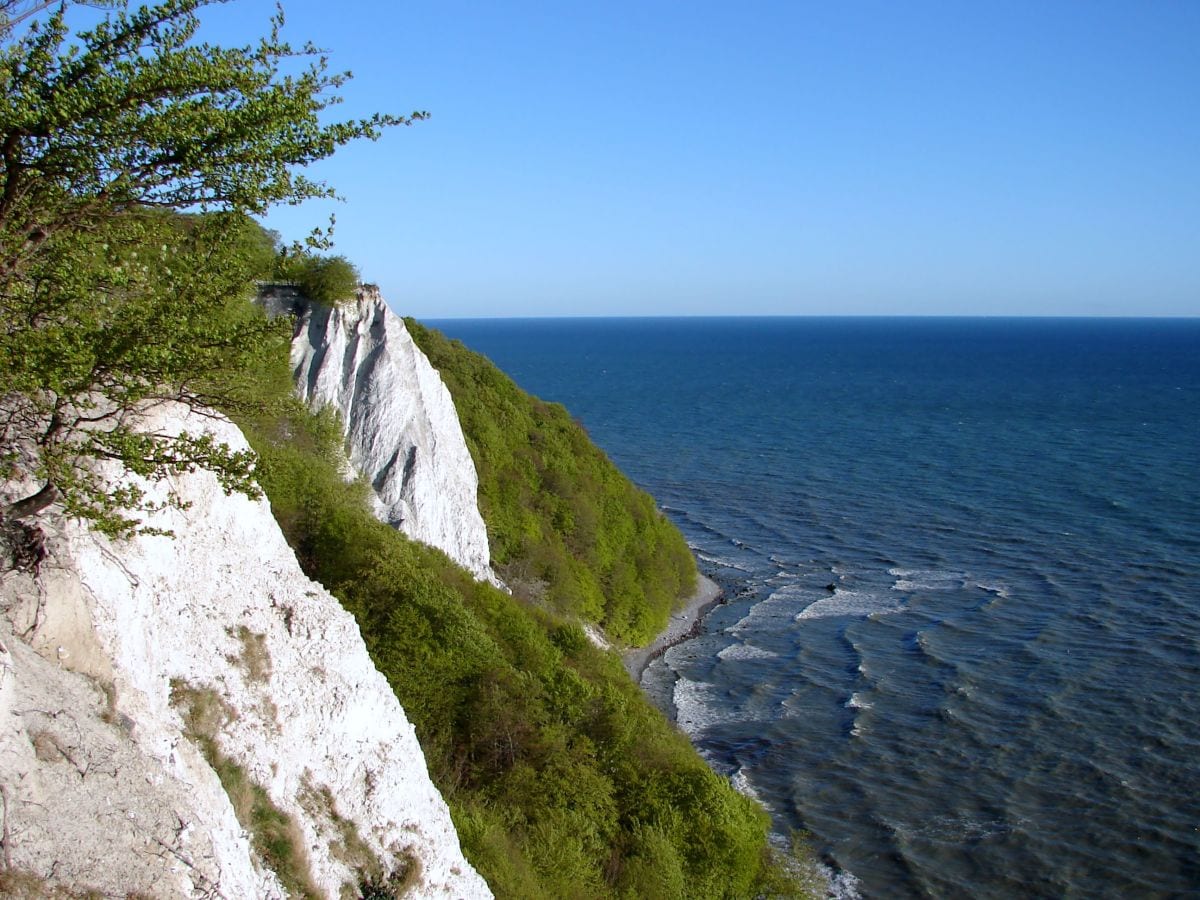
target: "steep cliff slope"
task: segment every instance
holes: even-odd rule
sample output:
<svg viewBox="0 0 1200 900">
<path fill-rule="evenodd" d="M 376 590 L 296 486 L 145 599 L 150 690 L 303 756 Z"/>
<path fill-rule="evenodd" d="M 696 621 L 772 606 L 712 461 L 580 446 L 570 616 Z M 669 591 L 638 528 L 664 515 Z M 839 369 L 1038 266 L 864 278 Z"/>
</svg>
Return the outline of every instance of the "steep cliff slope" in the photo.
<svg viewBox="0 0 1200 900">
<path fill-rule="evenodd" d="M 312 303 L 285 289 L 275 288 L 265 299 L 269 308 L 291 311 L 298 321 L 291 356 L 298 392 L 313 408 L 330 405 L 342 415 L 352 465 L 374 488 L 377 515 L 412 538 L 440 549 L 478 578 L 493 581 L 487 534 L 477 503 L 477 476 L 451 397 L 440 376 L 412 340 L 401 319 L 389 310 L 376 289 L 364 286 L 355 300 L 337 309 Z"/>
<path fill-rule="evenodd" d="M 695 562 L 684 538 L 648 495 L 636 488 L 593 442 L 563 406 L 533 398 L 484 357 L 413 320 L 405 320 L 410 334 L 438 371 L 452 394 L 480 482 L 479 501 L 488 527 L 494 561 L 516 594 L 602 626 L 609 637 L 623 644 L 644 644 L 667 625 L 670 610 L 693 591 L 696 581 Z"/>
<path fill-rule="evenodd" d="M 463 858 L 446 806 L 431 783 L 414 732 L 390 687 L 371 663 L 353 618 L 319 585 L 303 577 L 265 502 L 225 495 L 211 474 L 200 472 L 174 478 L 174 489 L 191 507 L 156 513 L 150 524 L 173 530 L 175 537 L 142 537 L 115 543 L 74 523 L 54 523 L 39 576 L 6 571 L 0 584 L 0 791 L 3 802 L 3 864 L 60 886 L 95 888 L 107 896 L 266 897 L 359 894 L 365 885 L 410 884 L 409 897 L 488 897 L 488 888 Z M 206 430 L 233 446 L 245 446 L 239 431 L 225 422 L 164 405 L 149 415 L 146 426 L 170 432 Z M 165 485 L 150 488 L 163 498 Z"/>
</svg>

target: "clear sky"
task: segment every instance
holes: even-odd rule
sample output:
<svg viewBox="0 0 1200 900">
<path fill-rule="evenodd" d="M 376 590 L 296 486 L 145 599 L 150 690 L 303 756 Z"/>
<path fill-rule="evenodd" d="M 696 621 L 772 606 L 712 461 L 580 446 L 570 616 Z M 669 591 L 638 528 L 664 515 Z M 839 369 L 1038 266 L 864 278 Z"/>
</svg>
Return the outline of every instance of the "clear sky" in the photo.
<svg viewBox="0 0 1200 900">
<path fill-rule="evenodd" d="M 283 0 L 291 40 L 311 38 L 329 51 L 334 67 L 353 70 L 341 113 L 431 111 L 430 121 L 345 150 L 317 169 L 347 200 L 336 205 L 338 245 L 401 313 L 427 316 L 779 314 L 1200 315 L 1200 1 L 1127 2 L 752 2 L 406 2 Z M 272 0 L 239 0 L 210 15 L 204 34 L 216 41 L 246 40 L 264 31 Z M 329 208 L 311 204 L 272 215 L 267 223 L 292 239 L 327 219 Z"/>
</svg>

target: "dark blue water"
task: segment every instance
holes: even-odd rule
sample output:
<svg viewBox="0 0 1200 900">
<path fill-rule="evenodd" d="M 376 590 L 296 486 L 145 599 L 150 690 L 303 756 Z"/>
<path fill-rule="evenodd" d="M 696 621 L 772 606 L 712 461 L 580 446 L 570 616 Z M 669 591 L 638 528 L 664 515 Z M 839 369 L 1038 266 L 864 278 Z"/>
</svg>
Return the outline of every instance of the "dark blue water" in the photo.
<svg viewBox="0 0 1200 900">
<path fill-rule="evenodd" d="M 768 805 L 779 831 L 807 828 L 821 854 L 854 877 L 866 897 L 1200 897 L 1200 320 L 627 319 L 446 321 L 433 324 L 493 359 L 531 393 L 566 404 L 619 465 L 663 504 L 732 600 L 709 617 L 703 635 L 672 650 L 648 672 L 646 687 L 672 710 L 708 759 Z"/>
</svg>

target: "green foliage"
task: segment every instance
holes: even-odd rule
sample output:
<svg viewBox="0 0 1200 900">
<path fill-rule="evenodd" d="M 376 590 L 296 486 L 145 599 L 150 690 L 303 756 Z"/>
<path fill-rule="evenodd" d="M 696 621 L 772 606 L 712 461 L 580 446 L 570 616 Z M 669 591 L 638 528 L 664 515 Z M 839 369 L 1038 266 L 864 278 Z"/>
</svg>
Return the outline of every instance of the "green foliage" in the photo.
<svg viewBox="0 0 1200 900">
<path fill-rule="evenodd" d="M 199 467 L 216 471 L 227 489 L 257 494 L 252 477 L 253 454 L 233 451 L 204 435 L 163 436 L 139 432 L 135 411 L 144 403 L 161 399 L 228 409 L 260 405 L 263 395 L 288 391 L 288 372 L 280 354 L 288 339 L 286 322 L 270 322 L 248 299 L 261 229 L 240 214 L 224 213 L 196 217 L 142 210 L 103 221 L 94 231 L 64 232 L 47 242 L 19 279 L 11 279 L 0 296 L 4 327 L 0 331 L 0 377 L 9 391 L 0 401 L 0 452 L 33 447 L 32 474 L 58 490 L 68 514 L 91 520 L 98 529 L 114 535 L 136 529 L 138 522 L 130 513 L 151 509 L 138 485 L 97 475 L 96 461 L 117 460 L 124 470 L 154 480 Z"/>
<path fill-rule="evenodd" d="M 281 258 L 276 275 L 283 280 L 296 282 L 300 289 L 309 299 L 322 304 L 334 306 L 354 297 L 360 281 L 359 271 L 345 256 L 320 256 L 307 253 L 288 253 Z"/>
<path fill-rule="evenodd" d="M 332 195 L 328 186 L 305 177 L 299 170 L 358 137 L 376 138 L 383 127 L 413 120 L 380 115 L 357 121 L 321 123 L 322 113 L 338 101 L 336 91 L 349 76 L 329 73 L 326 60 L 312 45 L 294 47 L 281 39 L 282 17 L 273 20 L 269 34 L 255 44 L 232 48 L 215 46 L 196 39 L 200 10 L 215 0 L 163 0 L 129 10 L 123 2 L 98 25 L 75 36 L 76 45 L 67 46 L 69 32 L 63 7 L 19 36 L 11 36 L 0 54 L 0 77 L 6 88 L 0 99 L 0 145 L 5 148 L 0 197 L 0 276 L 8 277 L 50 236 L 64 229 L 73 231 L 134 207 L 230 209 L 258 213 L 274 204 Z M 299 58 L 310 62 L 300 73 L 285 73 Z"/>
<path fill-rule="evenodd" d="M 672 603 L 694 583 L 694 565 L 680 536 L 586 439 L 562 408 L 529 399 L 484 360 L 414 325 L 415 334 L 451 385 L 482 478 L 481 495 L 496 555 L 521 597 L 476 582 L 439 552 L 413 543 L 369 515 L 366 485 L 344 482 L 340 473 L 341 430 L 333 416 L 312 416 L 288 398 L 286 325 L 269 323 L 248 301 L 250 281 L 273 273 L 277 240 L 245 218 L 272 205 L 331 193 L 300 170 L 349 141 L 425 115 L 321 124 L 343 81 L 310 46 L 294 48 L 280 39 L 281 18 L 255 46 L 221 49 L 196 40 L 198 11 L 216 0 L 166 0 L 130 10 L 124 3 L 70 47 L 62 8 L 18 36 L 18 2 L 0 2 L 0 346 L 0 459 L 18 462 L 61 497 L 68 511 L 115 535 L 136 529 L 147 505 L 138 488 L 98 477 L 93 464 L 106 460 L 152 480 L 197 467 L 214 470 L 227 488 L 253 493 L 259 480 L 305 571 L 328 586 L 357 618 L 368 649 L 415 723 L 433 775 L 450 803 L 467 854 L 501 897 L 747 897 L 759 892 L 773 869 L 764 860 L 766 815 L 714 774 L 629 681 L 616 657 L 594 649 L 567 615 L 601 622 L 618 640 L 644 641 L 664 624 Z M 216 736 L 230 713 L 211 692 L 176 684 L 173 694 L 193 739 L 216 770 L 257 850 L 294 896 L 315 896 L 298 830 L 218 745 Z M 168 439 L 136 430 L 137 409 L 159 399 L 220 408 L 248 429 L 259 460 L 192 434 Z M 338 301 L 357 275 L 344 259 L 308 262 L 298 278 L 317 299 Z M 364 896 L 398 895 L 420 873 L 362 871 L 358 888 Z M 246 667 L 265 678 L 267 660 L 253 660 L 254 640 L 245 635 Z M 312 63 L 295 75 L 297 57 Z"/>
<path fill-rule="evenodd" d="M 475 581 L 440 552 L 408 540 L 369 514 L 365 484 L 343 482 L 337 466 L 342 434 L 331 415 L 311 416 L 297 404 L 283 418 L 251 428 L 252 442 L 260 454 L 260 476 L 275 513 L 305 570 L 332 590 L 355 616 L 376 666 L 385 674 L 416 728 L 433 778 L 449 803 L 465 853 L 500 898 L 636 897 L 689 898 L 753 897 L 779 872 L 766 855 L 766 814 L 711 771 L 628 678 L 615 655 L 593 648 L 575 622 Z"/>
<path fill-rule="evenodd" d="M 527 598 L 544 601 L 552 610 L 599 622 L 614 639 L 632 644 L 645 643 L 665 627 L 672 605 L 695 589 L 695 562 L 681 535 L 645 493 L 635 488 L 595 445 L 561 405 L 545 403 L 526 394 L 484 357 L 408 318 L 406 324 L 451 391 L 480 478 L 479 497 L 494 558 L 510 587 Z"/>
<path fill-rule="evenodd" d="M 193 436 L 139 436 L 131 426 L 135 411 L 148 401 L 164 399 L 236 409 L 248 392 L 282 334 L 246 303 L 251 279 L 270 272 L 275 241 L 245 217 L 274 205 L 331 195 L 329 187 L 306 177 L 301 169 L 358 137 L 376 138 L 384 127 L 419 120 L 382 115 L 346 122 L 322 122 L 347 76 L 328 73 L 326 60 L 311 46 L 293 47 L 281 39 L 282 16 L 272 20 L 269 34 L 251 46 L 216 47 L 198 39 L 198 11 L 216 0 L 165 0 L 131 9 L 119 0 L 100 23 L 69 40 L 65 2 L 19 34 L 13 26 L 31 11 L 29 4 L 0 0 L 0 276 L 0 457 L 45 484 L 42 490 L 4 510 L 11 517 L 30 515 L 60 496 L 67 511 L 114 535 L 138 529 L 137 513 L 151 509 L 139 487 L 120 488 L 96 474 L 95 463 L 106 459 L 153 480 L 198 467 L 215 470 L 228 488 L 253 493 L 251 457 Z M 318 273 L 329 291 L 343 266 Z"/>
</svg>

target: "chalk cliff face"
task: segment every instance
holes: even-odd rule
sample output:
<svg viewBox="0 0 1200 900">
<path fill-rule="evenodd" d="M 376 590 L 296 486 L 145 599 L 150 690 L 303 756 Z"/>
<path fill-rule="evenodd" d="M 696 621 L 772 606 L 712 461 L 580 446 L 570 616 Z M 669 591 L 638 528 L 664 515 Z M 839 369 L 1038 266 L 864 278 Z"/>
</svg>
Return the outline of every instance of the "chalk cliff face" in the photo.
<svg viewBox="0 0 1200 900">
<path fill-rule="evenodd" d="M 314 408 L 331 404 L 342 415 L 352 464 L 374 487 L 377 516 L 413 538 L 440 549 L 478 578 L 494 582 L 486 531 L 477 503 L 478 478 L 450 394 L 436 371 L 412 340 L 400 318 L 390 311 L 375 288 L 364 287 L 355 300 L 340 308 L 324 307 L 293 296 L 286 304 L 297 317 L 297 329 L 292 348 L 292 363 L 299 392 Z"/>
<path fill-rule="evenodd" d="M 412 726 L 367 654 L 356 624 L 331 595 L 302 574 L 265 501 L 225 495 L 210 472 L 175 477 L 173 487 L 191 508 L 158 512 L 147 521 L 176 535 L 113 542 L 73 522 L 54 524 L 40 575 L 6 572 L 0 582 L 0 764 L 5 862 L 65 886 L 94 888 L 107 896 L 270 898 L 285 896 L 285 889 L 242 824 L 211 762 L 216 756 L 237 767 L 296 823 L 315 887 L 334 899 L 366 869 L 415 881 L 409 897 L 488 898 L 488 888 L 462 856 L 446 805 L 430 781 Z M 337 322 L 309 326 L 329 336 L 329 355 L 358 360 L 351 344 L 384 355 L 400 352 L 404 342 L 367 299 Z M 233 425 L 165 405 L 148 414 L 147 426 L 165 432 L 208 431 L 237 449 L 246 443 Z M 432 453 L 433 443 L 415 444 L 417 467 Z M 426 507 L 401 495 L 388 497 L 418 514 Z M 324 384 L 321 365 L 314 365 L 314 384 Z M 165 498 L 165 486 L 156 485 L 150 495 Z M 387 381 L 369 391 L 394 389 Z"/>
</svg>

